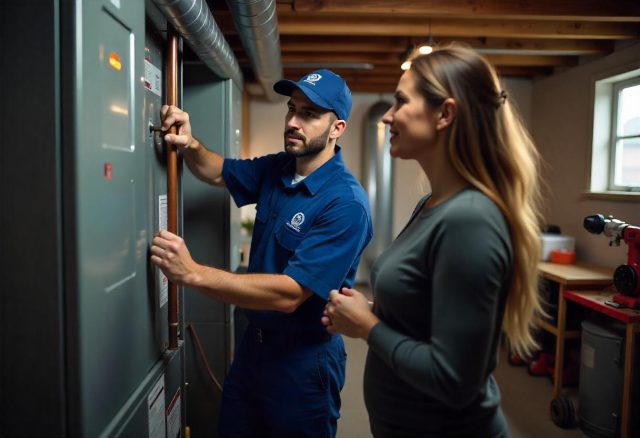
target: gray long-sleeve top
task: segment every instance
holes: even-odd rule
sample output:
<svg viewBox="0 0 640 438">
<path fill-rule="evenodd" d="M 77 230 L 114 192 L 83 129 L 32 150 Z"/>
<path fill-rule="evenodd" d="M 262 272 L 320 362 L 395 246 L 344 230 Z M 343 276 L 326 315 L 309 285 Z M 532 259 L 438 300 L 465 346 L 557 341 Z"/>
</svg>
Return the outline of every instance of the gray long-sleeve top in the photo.
<svg viewBox="0 0 640 438">
<path fill-rule="evenodd" d="M 483 194 L 472 189 L 462 191 L 435 207 L 421 211 L 422 200 L 405 229 L 374 265 L 371 276 L 374 295 L 374 311 L 382 322 L 375 326 L 368 339 L 369 348 L 364 379 L 365 399 L 374 435 L 379 436 L 498 436 L 505 426 L 499 409 L 500 399 L 499 390 L 491 375 L 496 366 L 504 304 L 510 280 L 512 252 L 507 223 L 497 206 Z"/>
</svg>

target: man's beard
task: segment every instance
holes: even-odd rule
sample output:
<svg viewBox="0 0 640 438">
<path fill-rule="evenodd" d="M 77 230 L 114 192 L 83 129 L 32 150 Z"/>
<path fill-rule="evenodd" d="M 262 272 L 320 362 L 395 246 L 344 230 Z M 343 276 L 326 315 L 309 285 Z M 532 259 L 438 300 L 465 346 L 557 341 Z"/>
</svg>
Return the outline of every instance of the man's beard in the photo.
<svg viewBox="0 0 640 438">
<path fill-rule="evenodd" d="M 296 158 L 313 156 L 317 155 L 324 150 L 327 144 L 327 143 L 331 127 L 330 125 L 325 132 L 314 138 L 308 140 L 303 136 L 299 134 L 294 130 L 285 131 L 284 138 L 285 136 L 285 151 L 291 156 Z M 292 136 L 302 141 L 302 146 L 297 146 L 296 144 L 287 142 L 287 136 Z"/>
</svg>

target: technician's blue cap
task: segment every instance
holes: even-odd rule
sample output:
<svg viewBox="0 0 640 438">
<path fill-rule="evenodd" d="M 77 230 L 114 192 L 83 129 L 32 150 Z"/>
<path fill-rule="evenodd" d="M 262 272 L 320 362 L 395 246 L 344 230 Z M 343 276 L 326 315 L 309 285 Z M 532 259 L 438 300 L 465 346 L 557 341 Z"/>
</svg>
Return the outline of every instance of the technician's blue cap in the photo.
<svg viewBox="0 0 640 438">
<path fill-rule="evenodd" d="M 345 81 L 338 75 L 326 69 L 320 69 L 312 72 L 304 76 L 297 82 L 284 79 L 275 83 L 273 87 L 274 91 L 281 95 L 290 96 L 294 89 L 298 89 L 311 101 L 320 107 L 334 112 L 342 120 L 347 120 L 349 116 L 352 106 L 352 100 L 351 93 Z"/>
</svg>

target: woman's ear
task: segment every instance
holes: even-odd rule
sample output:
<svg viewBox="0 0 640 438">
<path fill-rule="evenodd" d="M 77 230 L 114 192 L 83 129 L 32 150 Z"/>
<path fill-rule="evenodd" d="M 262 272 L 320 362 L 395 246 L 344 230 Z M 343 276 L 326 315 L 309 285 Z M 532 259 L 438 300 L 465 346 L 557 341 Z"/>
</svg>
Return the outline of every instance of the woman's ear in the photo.
<svg viewBox="0 0 640 438">
<path fill-rule="evenodd" d="M 448 98 L 441 104 L 441 111 L 437 114 L 437 118 L 436 129 L 444 129 L 451 125 L 455 119 L 457 112 L 457 106 L 456 101 L 452 98 Z"/>
</svg>

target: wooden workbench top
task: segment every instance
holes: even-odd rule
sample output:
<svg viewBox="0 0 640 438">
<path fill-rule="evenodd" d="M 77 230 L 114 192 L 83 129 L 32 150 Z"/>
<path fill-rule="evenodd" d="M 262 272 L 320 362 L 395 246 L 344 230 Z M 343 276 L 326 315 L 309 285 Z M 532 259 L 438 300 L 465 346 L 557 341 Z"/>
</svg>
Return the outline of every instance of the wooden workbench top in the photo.
<svg viewBox="0 0 640 438">
<path fill-rule="evenodd" d="M 539 265 L 540 274 L 545 278 L 566 286 L 571 286 L 588 285 L 593 286 L 600 285 L 605 286 L 612 284 L 614 268 L 594 264 L 585 262 L 577 262 L 574 264 L 561 264 L 546 262 L 540 262 Z"/>
</svg>

